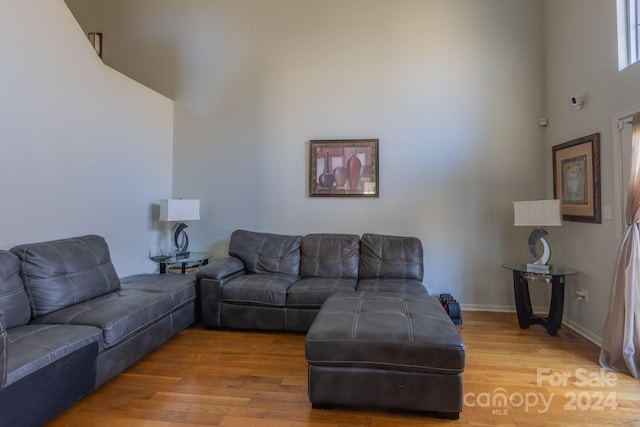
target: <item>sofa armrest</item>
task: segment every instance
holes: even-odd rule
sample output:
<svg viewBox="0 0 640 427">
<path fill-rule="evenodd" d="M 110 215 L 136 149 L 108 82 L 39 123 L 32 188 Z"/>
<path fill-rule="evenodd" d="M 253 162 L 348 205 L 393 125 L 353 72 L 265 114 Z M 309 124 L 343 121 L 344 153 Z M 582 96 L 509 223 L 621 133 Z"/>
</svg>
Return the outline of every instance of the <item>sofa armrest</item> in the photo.
<svg viewBox="0 0 640 427">
<path fill-rule="evenodd" d="M 213 279 L 222 280 L 230 276 L 234 276 L 238 273 L 244 272 L 245 267 L 243 262 L 238 257 L 227 257 L 213 261 L 198 269 L 197 276 L 197 280 L 208 279 Z"/>
<path fill-rule="evenodd" d="M 198 270 L 197 277 L 199 285 L 200 296 L 201 316 L 203 326 L 208 329 L 215 329 L 221 327 L 221 312 L 222 288 L 226 283 L 234 278 L 245 274 L 245 267 L 243 263 L 239 258 L 231 256 L 210 263 L 202 267 Z"/>
</svg>

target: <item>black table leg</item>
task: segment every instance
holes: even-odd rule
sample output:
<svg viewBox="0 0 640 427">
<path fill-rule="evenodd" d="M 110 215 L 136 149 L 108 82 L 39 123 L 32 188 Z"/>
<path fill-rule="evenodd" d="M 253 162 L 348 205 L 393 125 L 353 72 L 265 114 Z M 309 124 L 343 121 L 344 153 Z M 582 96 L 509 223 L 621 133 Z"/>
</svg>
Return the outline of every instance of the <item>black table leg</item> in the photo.
<svg viewBox="0 0 640 427">
<path fill-rule="evenodd" d="M 561 327 L 561 323 L 563 314 L 564 298 L 564 282 L 565 284 L 564 276 L 553 276 L 552 281 L 552 290 L 550 307 L 546 325 L 549 335 L 556 336 L 557 330 Z"/>
<path fill-rule="evenodd" d="M 533 314 L 530 297 L 528 282 L 529 278 L 518 271 L 513 271 L 513 282 L 516 308 L 519 324 L 522 329 L 528 329 L 530 325 L 537 324 L 544 326 L 550 336 L 557 336 L 557 331 L 561 326 L 564 302 L 564 288 L 565 280 L 564 276 L 558 275 L 554 275 L 551 279 L 552 290 L 548 316 L 546 319 Z"/>
<path fill-rule="evenodd" d="M 515 301 L 516 308 L 519 324 L 522 329 L 529 329 L 530 319 L 532 316 L 532 311 L 527 280 L 523 277 L 521 273 L 517 271 L 513 271 L 513 281 Z"/>
</svg>

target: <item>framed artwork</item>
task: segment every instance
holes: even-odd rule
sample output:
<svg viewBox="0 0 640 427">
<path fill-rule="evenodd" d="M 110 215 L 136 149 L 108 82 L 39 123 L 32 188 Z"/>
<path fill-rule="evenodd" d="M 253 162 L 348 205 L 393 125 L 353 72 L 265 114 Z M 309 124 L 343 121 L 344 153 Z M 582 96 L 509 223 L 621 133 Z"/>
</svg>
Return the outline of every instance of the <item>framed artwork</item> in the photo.
<svg viewBox="0 0 640 427">
<path fill-rule="evenodd" d="M 88 37 L 91 43 L 99 57 L 102 57 L 102 33 L 98 32 L 90 32 L 89 34 L 88 32 Z"/>
<path fill-rule="evenodd" d="M 377 139 L 356 139 L 352 140 L 312 140 L 309 144 L 309 197 L 379 197 L 379 156 Z"/>
<path fill-rule="evenodd" d="M 564 220 L 594 223 L 601 223 L 601 193 L 600 170 L 600 134 L 596 133 L 552 147 L 553 153 L 553 174 L 554 198 L 559 199 Z"/>
</svg>

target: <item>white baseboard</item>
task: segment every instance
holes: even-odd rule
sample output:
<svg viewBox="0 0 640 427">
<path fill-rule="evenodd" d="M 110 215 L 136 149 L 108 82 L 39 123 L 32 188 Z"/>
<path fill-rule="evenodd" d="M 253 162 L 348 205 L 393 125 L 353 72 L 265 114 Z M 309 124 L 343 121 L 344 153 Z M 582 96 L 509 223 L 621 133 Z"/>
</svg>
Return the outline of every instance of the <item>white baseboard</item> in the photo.
<svg viewBox="0 0 640 427">
<path fill-rule="evenodd" d="M 595 344 L 599 347 L 602 347 L 602 337 L 598 336 L 587 330 L 571 320 L 567 319 L 563 319 L 562 324 L 570 328 L 578 334 Z"/>
<path fill-rule="evenodd" d="M 503 312 L 516 313 L 515 306 L 488 305 L 472 304 L 461 304 L 461 311 L 474 311 L 497 312 Z M 571 320 L 564 318 L 562 324 L 569 328 L 586 339 L 600 347 L 602 346 L 602 338 L 594 334 Z M 544 313 L 548 312 L 548 307 L 534 307 L 533 310 L 536 313 Z"/>
</svg>

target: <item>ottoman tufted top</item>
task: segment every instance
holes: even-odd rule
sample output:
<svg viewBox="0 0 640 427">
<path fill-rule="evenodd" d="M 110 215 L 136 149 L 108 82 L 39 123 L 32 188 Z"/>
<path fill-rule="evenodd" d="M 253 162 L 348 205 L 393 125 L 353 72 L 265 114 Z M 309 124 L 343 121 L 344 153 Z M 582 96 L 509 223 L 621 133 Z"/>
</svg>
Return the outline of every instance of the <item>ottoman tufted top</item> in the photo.
<svg viewBox="0 0 640 427">
<path fill-rule="evenodd" d="M 306 357 L 310 365 L 325 366 L 359 367 L 411 372 L 460 373 L 465 369 L 465 346 L 460 335 L 440 303 L 435 297 L 424 294 L 414 294 L 354 291 L 335 293 L 326 300 L 306 336 Z"/>
</svg>

